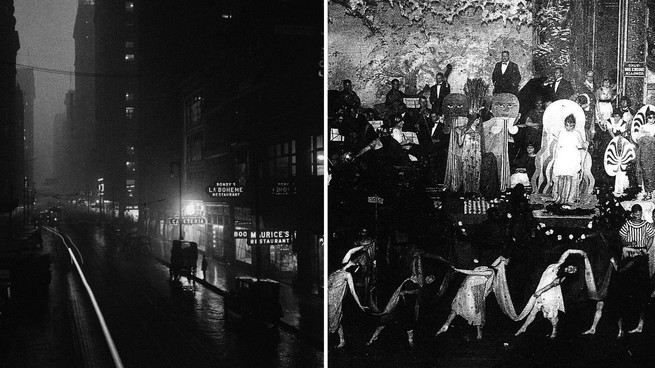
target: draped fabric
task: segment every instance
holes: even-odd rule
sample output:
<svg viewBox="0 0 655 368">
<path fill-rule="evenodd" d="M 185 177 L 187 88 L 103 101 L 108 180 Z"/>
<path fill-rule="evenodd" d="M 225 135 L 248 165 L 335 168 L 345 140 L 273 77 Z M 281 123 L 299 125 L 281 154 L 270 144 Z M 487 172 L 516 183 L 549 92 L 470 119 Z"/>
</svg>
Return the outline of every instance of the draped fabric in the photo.
<svg viewBox="0 0 655 368">
<path fill-rule="evenodd" d="M 509 290 L 506 277 L 506 260 L 498 264 L 493 284 L 493 290 L 497 301 L 502 311 L 511 319 L 515 321 L 519 321 L 525 318 L 535 306 L 546 306 L 549 313 L 559 310 L 565 311 L 562 299 L 561 288 L 557 286 L 545 292 L 538 298 L 531 296 L 525 307 L 517 315 Z M 586 254 L 584 260 L 585 269 L 584 274 L 588 297 L 593 300 L 604 300 L 606 297 L 613 268 L 610 262 L 607 266 L 608 268 L 600 282 L 597 286 L 591 264 Z M 556 276 L 559 265 L 555 264 L 549 266 L 542 276 L 536 291 L 554 280 Z"/>
<path fill-rule="evenodd" d="M 347 278 L 348 272 L 344 270 L 337 270 L 328 277 L 328 316 L 329 332 L 332 333 L 336 332 L 341 322 L 343 314 L 342 305 L 343 307 L 343 301 L 347 287 Z"/>
<path fill-rule="evenodd" d="M 460 142 L 462 142 L 462 175 L 463 191 L 466 193 L 480 193 L 481 155 L 481 138 L 480 129 L 471 127 L 465 132 L 461 133 Z"/>
<path fill-rule="evenodd" d="M 641 184 L 643 183 L 644 189 L 647 193 L 652 193 L 655 189 L 655 137 L 649 136 L 643 136 L 637 140 L 638 147 L 637 152 L 637 169 L 638 183 Z"/>
<path fill-rule="evenodd" d="M 451 306 L 454 312 L 468 321 L 468 323 L 474 326 L 483 326 L 485 322 L 485 300 L 491 291 L 493 283 L 493 275 L 487 276 L 470 275 L 465 278 L 456 295 Z M 481 266 L 474 269 L 474 271 L 491 271 L 492 269 L 486 266 Z"/>
<path fill-rule="evenodd" d="M 458 134 L 456 134 L 456 128 L 465 127 L 469 120 L 465 117 L 457 117 L 451 120 L 451 131 L 449 143 L 448 156 L 446 167 L 446 172 L 444 182 L 445 189 L 455 192 L 459 191 L 463 183 L 463 172 L 464 168 L 462 158 L 463 152 L 463 148 L 458 141 Z"/>
<path fill-rule="evenodd" d="M 509 188 L 511 171 L 510 168 L 508 147 L 509 135 L 509 126 L 513 124 L 515 118 L 497 117 L 484 122 L 484 147 L 486 152 L 491 152 L 496 156 L 497 164 L 497 172 L 501 193 Z"/>
<path fill-rule="evenodd" d="M 393 318 L 394 313 L 400 301 L 401 295 L 403 288 L 407 282 L 415 282 L 412 277 L 411 277 L 404 280 L 401 284 L 394 292 L 387 303 L 384 309 L 381 313 L 373 314 L 380 316 L 383 324 L 387 323 L 389 321 Z M 444 294 L 450 282 L 453 272 L 447 272 L 440 286 L 437 296 L 440 297 Z M 419 314 L 418 306 L 417 305 L 416 313 L 417 319 Z"/>
</svg>

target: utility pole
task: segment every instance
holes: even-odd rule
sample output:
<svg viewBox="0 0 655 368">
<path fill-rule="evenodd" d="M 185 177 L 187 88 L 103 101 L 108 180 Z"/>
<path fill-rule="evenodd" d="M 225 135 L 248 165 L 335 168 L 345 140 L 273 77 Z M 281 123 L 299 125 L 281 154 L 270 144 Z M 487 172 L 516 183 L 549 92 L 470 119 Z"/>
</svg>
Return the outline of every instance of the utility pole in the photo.
<svg viewBox="0 0 655 368">
<path fill-rule="evenodd" d="M 183 240 L 183 231 L 182 226 L 183 228 L 182 217 L 182 165 L 181 161 L 170 162 L 170 174 L 172 179 L 173 177 L 173 165 L 177 165 L 179 169 L 179 225 L 178 223 L 179 229 L 179 240 Z"/>
</svg>

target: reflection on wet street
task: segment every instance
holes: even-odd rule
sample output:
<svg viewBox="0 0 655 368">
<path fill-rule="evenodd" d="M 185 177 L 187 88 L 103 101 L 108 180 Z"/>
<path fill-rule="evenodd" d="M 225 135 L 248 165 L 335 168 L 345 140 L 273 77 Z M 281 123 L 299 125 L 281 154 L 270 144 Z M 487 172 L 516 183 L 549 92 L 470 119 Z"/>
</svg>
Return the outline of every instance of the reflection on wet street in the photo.
<svg viewBox="0 0 655 368">
<path fill-rule="evenodd" d="M 179 282 L 170 282 L 168 268 L 162 265 L 153 257 L 120 249 L 118 241 L 105 235 L 101 227 L 94 224 L 78 224 L 65 229 L 83 254 L 85 262 L 82 267 L 98 301 L 122 359 L 126 367 L 215 367 L 219 366 L 238 367 L 319 367 L 323 365 L 323 353 L 301 339 L 285 332 L 236 322 L 226 325 L 223 297 L 197 283 L 190 282 L 183 276 Z M 153 247 L 153 254 L 165 259 L 168 251 L 165 246 Z"/>
</svg>

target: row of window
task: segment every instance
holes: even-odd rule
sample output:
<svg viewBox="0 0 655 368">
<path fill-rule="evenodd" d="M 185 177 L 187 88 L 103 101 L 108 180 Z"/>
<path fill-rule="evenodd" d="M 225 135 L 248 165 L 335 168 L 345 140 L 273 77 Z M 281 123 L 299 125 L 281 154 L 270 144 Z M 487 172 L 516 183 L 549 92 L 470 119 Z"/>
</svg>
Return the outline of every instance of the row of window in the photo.
<svg viewBox="0 0 655 368">
<path fill-rule="evenodd" d="M 277 179 L 293 177 L 297 175 L 297 157 L 296 140 L 290 140 L 290 141 L 269 145 L 267 151 L 267 169 L 268 177 Z M 323 135 L 318 136 L 311 136 L 310 151 L 309 151 L 312 175 L 320 176 L 324 175 L 324 144 Z M 189 138 L 187 142 L 187 161 L 192 162 L 201 161 L 203 158 L 202 154 L 203 140 L 201 136 L 195 136 Z"/>
</svg>

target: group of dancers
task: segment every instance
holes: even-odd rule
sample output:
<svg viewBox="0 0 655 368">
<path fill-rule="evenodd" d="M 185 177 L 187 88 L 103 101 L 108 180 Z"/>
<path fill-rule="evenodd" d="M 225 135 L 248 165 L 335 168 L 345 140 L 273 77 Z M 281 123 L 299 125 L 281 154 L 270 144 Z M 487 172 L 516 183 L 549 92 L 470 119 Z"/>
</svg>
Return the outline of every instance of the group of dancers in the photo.
<svg viewBox="0 0 655 368">
<path fill-rule="evenodd" d="M 559 313 L 567 311 L 561 285 L 568 279 L 581 281 L 586 292 L 583 298 L 594 301 L 596 305 L 592 326 L 582 334 L 595 334 L 604 311 L 610 313 L 618 328 L 617 338 L 622 338 L 624 334 L 624 321 L 626 317 L 638 318 L 637 326 L 628 333 L 641 333 L 643 329 L 645 306 L 649 297 L 654 297 L 650 282 L 654 269 L 652 242 L 655 234 L 652 224 L 642 219 L 642 206 L 634 205 L 631 209 L 629 217 L 618 230 L 609 226 L 606 220 L 599 218 L 597 228 L 590 232 L 587 237 L 591 244 L 576 244 L 563 251 L 557 262 L 548 265 L 539 278 L 538 284 L 524 287 L 532 293 L 523 309 L 515 309 L 516 298 L 512 299 L 512 294 L 522 294 L 523 290 L 512 289 L 512 277 L 526 277 L 519 275 L 508 276 L 507 266 L 513 262 L 530 263 L 529 255 L 522 250 L 508 253 L 508 259 L 501 253 L 492 263 L 471 269 L 456 268 L 451 261 L 419 249 L 415 244 L 407 251 L 411 260 L 408 275 L 395 290 L 381 311 L 374 303 L 362 301 L 373 299 L 368 297 L 372 284 L 357 293 L 353 277 L 360 278 L 365 275 L 358 272 L 370 259 L 366 255 L 376 248 L 375 242 L 368 236 L 359 239 L 344 257 L 342 267 L 328 277 L 328 312 L 329 332 L 339 334 L 339 347 L 343 347 L 346 342 L 342 324 L 343 303 L 348 291 L 360 309 L 376 317 L 378 324 L 367 344 L 373 344 L 387 325 L 396 320 L 406 331 L 408 344 L 414 347 L 414 333 L 426 287 L 438 280 L 435 275 L 425 275 L 423 263 L 426 258 L 434 258 L 454 272 L 466 275 L 451 303 L 451 310 L 442 326 L 436 331 L 436 335 L 445 334 L 458 315 L 477 329 L 477 339 L 482 339 L 486 316 L 487 298 L 492 291 L 501 310 L 511 321 L 525 321 L 515 335 L 524 334 L 540 312 L 552 325 L 550 339 L 557 338 Z M 439 298 L 444 295 L 451 277 L 445 276 L 437 292 Z M 537 242 L 534 236 L 526 242 Z"/>
</svg>

